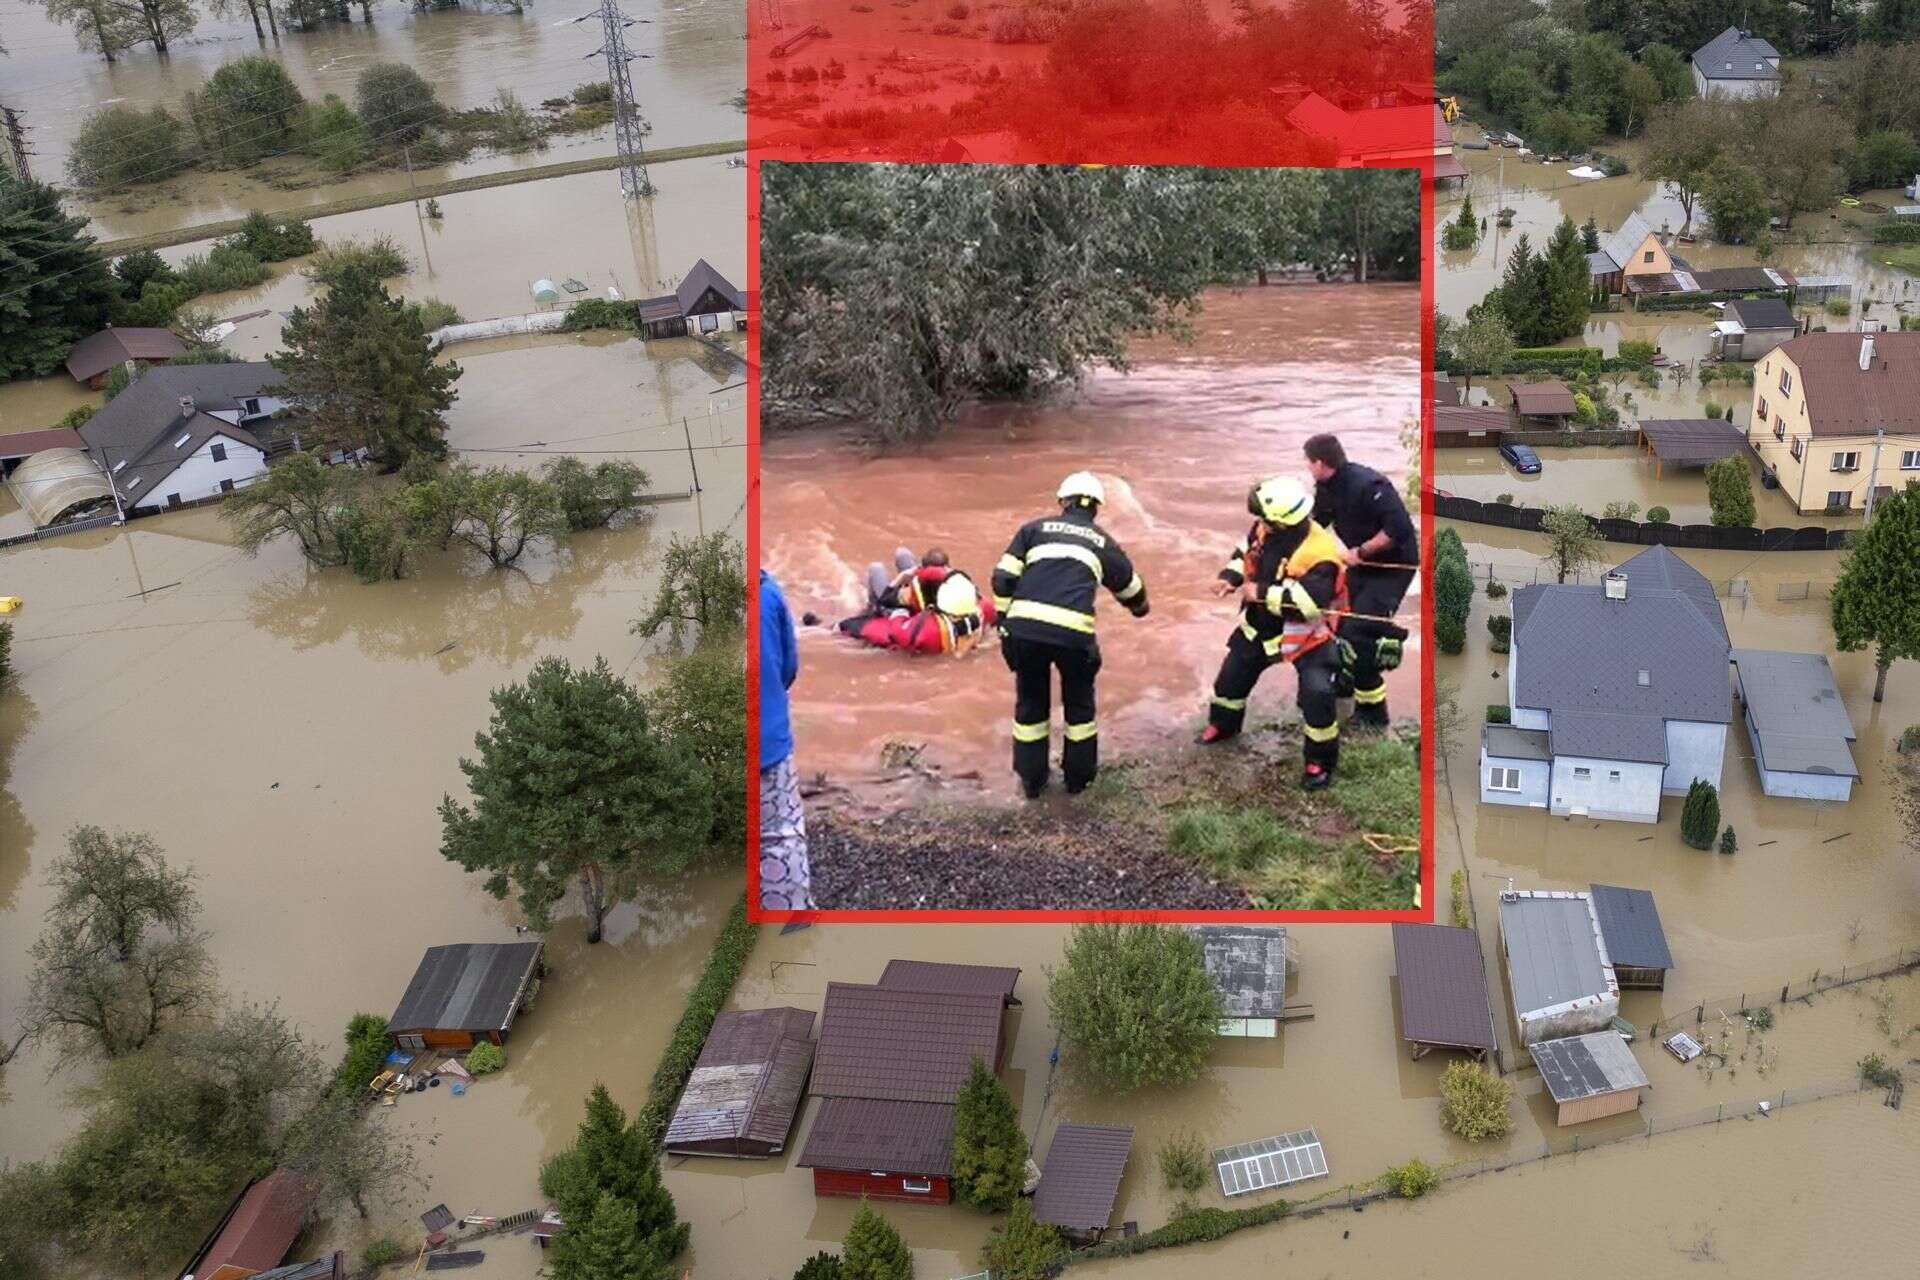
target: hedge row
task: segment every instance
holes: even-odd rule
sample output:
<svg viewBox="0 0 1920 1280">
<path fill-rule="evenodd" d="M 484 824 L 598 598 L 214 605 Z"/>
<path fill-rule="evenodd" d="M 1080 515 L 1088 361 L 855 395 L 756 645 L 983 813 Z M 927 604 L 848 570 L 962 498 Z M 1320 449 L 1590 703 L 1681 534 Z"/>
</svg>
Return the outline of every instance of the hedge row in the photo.
<svg viewBox="0 0 1920 1280">
<path fill-rule="evenodd" d="M 1590 347 L 1569 348 L 1537 348 L 1517 349 L 1503 367 L 1502 376 L 1530 373 L 1552 373 L 1568 375 L 1582 373 L 1596 375 L 1607 372 L 1632 371 L 1651 366 L 1649 361 L 1631 360 L 1604 356 L 1600 348 Z M 1486 368 L 1471 368 L 1455 355 L 1449 353 L 1436 361 L 1437 367 L 1452 376 L 1489 376 Z"/>
<path fill-rule="evenodd" d="M 1874 233 L 1875 242 L 1883 244 L 1920 243 L 1920 221 L 1903 221 L 1887 221 L 1876 227 Z"/>
<path fill-rule="evenodd" d="M 756 942 L 760 929 L 748 921 L 744 893 L 734 906 L 715 943 L 703 971 L 690 994 L 681 1017 L 650 1082 L 647 1098 L 634 1118 L 634 1125 L 650 1143 L 657 1144 L 708 1036 L 718 1013 L 723 1009 Z"/>
<path fill-rule="evenodd" d="M 1092 1260 L 1124 1257 L 1159 1249 L 1217 1240 L 1240 1230 L 1277 1221 L 1292 1212 L 1293 1204 L 1285 1199 L 1237 1209 L 1201 1208 L 1173 1220 L 1163 1227 L 1129 1238 L 1114 1238 L 1072 1253 L 1067 1261 L 1070 1265 Z"/>
<path fill-rule="evenodd" d="M 1636 308 L 1643 311 L 1702 310 L 1710 303 L 1754 299 L 1780 298 L 1790 306 L 1794 305 L 1795 290 L 1788 288 L 1759 290 L 1724 290 L 1678 294 L 1644 295 L 1637 300 Z"/>
<path fill-rule="evenodd" d="M 346 1027 L 346 1052 L 328 1087 L 335 1092 L 342 1092 L 350 1096 L 359 1096 L 380 1072 L 390 1048 L 386 1017 L 362 1012 L 351 1016 Z"/>
</svg>

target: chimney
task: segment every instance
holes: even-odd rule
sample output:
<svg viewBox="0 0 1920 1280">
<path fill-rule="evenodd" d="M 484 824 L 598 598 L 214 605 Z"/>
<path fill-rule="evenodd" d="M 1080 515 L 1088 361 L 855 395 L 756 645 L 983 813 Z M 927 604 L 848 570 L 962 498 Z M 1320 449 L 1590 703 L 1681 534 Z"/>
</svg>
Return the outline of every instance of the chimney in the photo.
<svg viewBox="0 0 1920 1280">
<path fill-rule="evenodd" d="M 179 406 L 183 417 L 190 419 L 195 416 L 197 409 L 195 399 L 191 396 L 182 396 L 179 400 Z"/>
<path fill-rule="evenodd" d="M 1874 356 L 1874 342 L 1871 334 L 1862 334 L 1859 352 L 1859 367 L 1861 371 L 1869 371 L 1872 365 Z"/>
<path fill-rule="evenodd" d="M 1627 575 L 1618 571 L 1611 571 L 1603 577 L 1604 598 L 1611 600 L 1625 600 L 1627 596 L 1627 590 L 1628 580 Z"/>
</svg>

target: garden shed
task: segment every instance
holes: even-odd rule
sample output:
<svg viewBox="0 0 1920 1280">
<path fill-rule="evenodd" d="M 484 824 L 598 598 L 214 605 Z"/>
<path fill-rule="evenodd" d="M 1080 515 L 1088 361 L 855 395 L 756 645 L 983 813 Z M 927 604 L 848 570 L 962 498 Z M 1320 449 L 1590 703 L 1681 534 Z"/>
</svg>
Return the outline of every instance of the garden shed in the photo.
<svg viewBox="0 0 1920 1280">
<path fill-rule="evenodd" d="M 1664 990 L 1666 973 L 1674 964 L 1652 893 L 1647 890 L 1595 884 L 1590 886 L 1591 900 L 1619 988 Z"/>
<path fill-rule="evenodd" d="M 1275 1038 L 1283 1014 L 1290 955 L 1286 930 L 1277 926 L 1235 925 L 1189 926 L 1203 944 L 1206 970 L 1222 990 L 1226 1014 L 1217 1031 L 1221 1036 Z"/>
<path fill-rule="evenodd" d="M 1639 1106 L 1639 1090 L 1650 1085 L 1647 1077 L 1619 1032 L 1606 1030 L 1584 1035 L 1551 1040 L 1531 1045 L 1530 1052 L 1557 1107 L 1557 1125 L 1564 1127 L 1631 1111 Z"/>
<path fill-rule="evenodd" d="M 782 1152 L 799 1109 L 814 1050 L 811 1035 L 815 1016 L 811 1011 L 784 1007 L 746 1011 L 726 1010 L 717 1015 L 667 1129 L 662 1148 L 672 1154 L 765 1158 Z"/>
<path fill-rule="evenodd" d="M 1402 1036 L 1413 1045 L 1412 1056 L 1417 1059 L 1436 1047 L 1467 1050 L 1480 1059 L 1497 1047 L 1483 956 L 1477 935 L 1472 929 L 1450 926 L 1397 923 L 1392 925 Z"/>
<path fill-rule="evenodd" d="M 513 1022 L 535 995 L 543 968 L 543 943 L 447 944 L 428 949 L 387 1025 L 397 1048 L 417 1053 L 427 1049 L 466 1050 L 481 1042 L 504 1043 Z"/>
<path fill-rule="evenodd" d="M 1502 892 L 1499 907 L 1502 944 L 1507 962 L 1512 1001 L 1523 1045 L 1607 1028 L 1619 1012 L 1619 989 L 1589 894 L 1580 892 L 1508 890 Z"/>
</svg>

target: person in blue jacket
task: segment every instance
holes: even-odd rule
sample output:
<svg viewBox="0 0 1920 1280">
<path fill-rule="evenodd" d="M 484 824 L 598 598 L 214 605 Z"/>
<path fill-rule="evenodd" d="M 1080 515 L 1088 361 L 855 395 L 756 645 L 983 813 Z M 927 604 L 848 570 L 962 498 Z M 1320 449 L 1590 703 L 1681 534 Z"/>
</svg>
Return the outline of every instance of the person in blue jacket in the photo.
<svg viewBox="0 0 1920 1280">
<path fill-rule="evenodd" d="M 813 910 L 810 883 L 810 866 L 803 808 L 792 756 L 794 748 L 788 692 L 798 673 L 797 638 L 793 619 L 778 582 L 763 568 L 759 574 L 760 604 L 760 888 L 763 910 Z"/>
</svg>

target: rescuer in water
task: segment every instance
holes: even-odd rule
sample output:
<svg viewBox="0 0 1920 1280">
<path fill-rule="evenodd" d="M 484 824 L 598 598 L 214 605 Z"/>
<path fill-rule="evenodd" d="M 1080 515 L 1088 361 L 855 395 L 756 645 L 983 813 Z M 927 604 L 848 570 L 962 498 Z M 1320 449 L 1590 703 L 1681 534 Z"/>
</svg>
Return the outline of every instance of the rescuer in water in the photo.
<svg viewBox="0 0 1920 1280">
<path fill-rule="evenodd" d="M 1001 616 L 1002 654 L 1016 680 L 1012 764 L 1027 799 L 1038 798 L 1048 781 L 1052 674 L 1058 668 L 1065 727 L 1061 767 L 1067 791 L 1076 794 L 1093 781 L 1098 768 L 1095 680 L 1101 664 L 1094 609 L 1097 590 L 1104 585 L 1136 618 L 1148 615 L 1147 589 L 1117 541 L 1094 521 L 1105 499 L 1103 485 L 1089 472 L 1075 472 L 1056 491 L 1063 510 L 1025 523 L 1015 534 L 992 574 L 993 598 Z"/>
<path fill-rule="evenodd" d="M 1331 784 L 1339 752 L 1336 694 L 1335 622 L 1346 608 L 1346 560 L 1337 538 L 1310 517 L 1313 501 L 1303 485 L 1291 478 L 1279 477 L 1261 482 L 1248 493 L 1248 509 L 1256 520 L 1218 575 L 1215 595 L 1240 594 L 1241 621 L 1228 638 L 1226 657 L 1216 677 L 1207 726 L 1197 740 L 1204 745 L 1226 741 L 1241 732 L 1250 693 L 1267 668 L 1281 662 L 1294 666 L 1304 737 L 1303 788 L 1316 791 Z"/>
<path fill-rule="evenodd" d="M 1355 699 L 1349 724 L 1355 728 L 1385 729 L 1389 723 L 1385 673 L 1399 666 L 1409 632 L 1393 621 L 1414 578 L 1420 555 L 1418 531 L 1395 485 L 1377 471 L 1349 461 L 1338 437 L 1320 433 L 1303 442 L 1308 471 L 1315 482 L 1313 521 L 1332 530 L 1345 548 L 1352 615 L 1338 620 L 1336 694 Z"/>
<path fill-rule="evenodd" d="M 913 612 L 932 607 L 933 595 L 950 568 L 949 556 L 942 548 L 934 547 L 917 560 L 905 546 L 894 552 L 894 567 L 891 573 L 879 562 L 872 562 L 866 571 L 870 614 L 903 608 Z"/>
<path fill-rule="evenodd" d="M 997 615 L 992 600 L 982 595 L 967 574 L 943 568 L 929 606 L 912 610 L 904 606 L 845 619 L 837 625 L 841 632 L 874 647 L 904 650 L 911 653 L 964 655 L 994 623 Z M 909 582 L 908 599 L 921 599 L 921 584 Z"/>
</svg>

